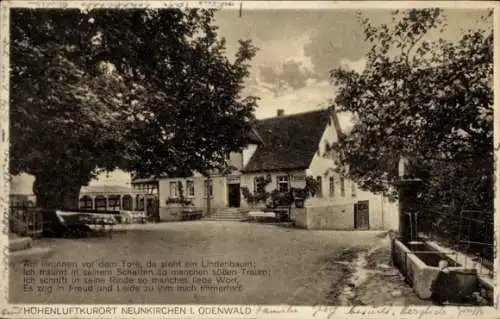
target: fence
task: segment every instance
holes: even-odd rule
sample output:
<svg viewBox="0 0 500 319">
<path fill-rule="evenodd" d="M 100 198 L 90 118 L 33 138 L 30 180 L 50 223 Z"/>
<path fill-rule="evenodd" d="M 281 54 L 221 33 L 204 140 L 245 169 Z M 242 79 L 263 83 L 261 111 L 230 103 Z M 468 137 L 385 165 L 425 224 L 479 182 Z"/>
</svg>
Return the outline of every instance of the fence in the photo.
<svg viewBox="0 0 500 319">
<path fill-rule="evenodd" d="M 423 233 L 433 239 L 450 246 L 468 255 L 472 255 L 485 266 L 492 269 L 494 257 L 494 226 L 493 213 L 473 209 L 455 210 L 448 206 L 433 206 L 425 209 L 418 214 L 415 221 L 419 233 Z"/>
<path fill-rule="evenodd" d="M 41 236 L 43 232 L 43 217 L 41 211 L 35 207 L 29 205 L 23 204 L 23 205 L 10 206 L 9 225 L 9 231 L 20 236 L 24 236 L 37 237 Z"/>
</svg>

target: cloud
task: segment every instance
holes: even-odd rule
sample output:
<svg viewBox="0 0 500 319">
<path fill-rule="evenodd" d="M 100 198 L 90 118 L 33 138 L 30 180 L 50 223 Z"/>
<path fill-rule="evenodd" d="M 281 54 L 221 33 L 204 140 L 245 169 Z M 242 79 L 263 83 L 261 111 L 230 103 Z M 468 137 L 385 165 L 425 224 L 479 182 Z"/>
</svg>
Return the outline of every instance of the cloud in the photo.
<svg viewBox="0 0 500 319">
<path fill-rule="evenodd" d="M 308 79 L 315 77 L 314 66 L 310 57 L 306 56 L 304 51 L 304 47 L 310 40 L 310 34 L 303 34 L 292 41 L 284 39 L 274 41 L 273 47 L 266 50 L 266 56 L 261 60 L 265 60 L 259 66 L 258 71 L 262 82 L 277 84 L 284 82 L 296 90 L 305 86 Z"/>
<path fill-rule="evenodd" d="M 338 67 L 348 68 L 360 72 L 364 69 L 369 48 L 371 44 L 366 42 L 362 26 L 358 20 L 356 10 L 248 10 L 240 17 L 230 10 L 224 10 L 217 13 L 217 23 L 220 27 L 220 35 L 226 37 L 228 46 L 228 54 L 232 55 L 236 51 L 238 39 L 250 38 L 259 49 L 256 56 L 252 61 L 250 75 L 243 95 L 254 95 L 261 98 L 256 114 L 257 118 L 276 116 L 276 109 L 284 109 L 286 114 L 290 114 L 312 110 L 327 104 L 335 97 L 335 88 L 330 83 L 330 71 Z M 476 21 L 483 12 L 471 10 L 447 10 L 449 28 L 438 36 L 448 40 L 456 41 L 460 33 L 459 28 L 475 28 Z M 361 12 L 363 17 L 369 18 L 373 25 L 392 24 L 391 10 L 369 9 Z M 343 130 L 349 130 L 353 122 L 349 114 L 338 114 Z M 491 29 L 492 25 L 482 25 Z"/>
<path fill-rule="evenodd" d="M 256 118 L 266 118 L 275 116 L 278 109 L 283 109 L 286 114 L 294 114 L 324 108 L 329 105 L 329 101 L 333 98 L 333 88 L 328 81 L 319 81 L 315 79 L 308 79 L 301 88 L 296 89 L 284 81 L 272 86 L 264 82 L 253 86 L 249 88 L 249 93 L 260 97 L 259 106 L 256 111 Z"/>
<path fill-rule="evenodd" d="M 282 70 L 277 71 L 273 68 L 268 66 L 264 66 L 260 68 L 260 74 L 264 82 L 273 83 L 277 83 L 284 82 L 291 86 L 292 88 L 297 89 L 304 87 L 307 83 L 307 81 L 315 76 L 313 72 L 301 62 L 296 62 L 298 61 L 289 58 L 282 66 Z"/>
<path fill-rule="evenodd" d="M 340 63 L 340 67 L 341 67 L 358 72 L 358 73 L 362 73 L 365 68 L 366 62 L 367 62 L 366 58 L 361 58 L 359 59 L 354 61 L 347 59 L 341 60 Z"/>
<path fill-rule="evenodd" d="M 311 59 L 317 77 L 321 79 L 330 79 L 330 71 L 340 66 L 342 61 L 346 59 L 355 61 L 364 57 L 368 51 L 369 46 L 364 40 L 363 30 L 357 18 L 357 12 L 353 10 L 336 10 L 324 16 L 316 22 L 317 26 L 315 32 L 311 34 L 310 41 L 305 45 L 304 50 L 305 54 Z M 384 12 L 369 11 L 364 12 L 379 19 L 384 18 Z"/>
</svg>

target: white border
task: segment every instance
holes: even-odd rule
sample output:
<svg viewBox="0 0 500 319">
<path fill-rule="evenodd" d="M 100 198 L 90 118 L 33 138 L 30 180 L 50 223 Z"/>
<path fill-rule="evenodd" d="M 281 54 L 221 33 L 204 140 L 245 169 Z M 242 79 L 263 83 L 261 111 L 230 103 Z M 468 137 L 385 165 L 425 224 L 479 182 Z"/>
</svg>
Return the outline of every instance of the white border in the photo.
<svg viewBox="0 0 500 319">
<path fill-rule="evenodd" d="M 0 225 L 5 225 L 8 208 L 9 181 L 8 166 L 8 154 L 9 128 L 8 108 L 9 94 L 8 87 L 9 75 L 8 71 L 9 61 L 9 7 L 50 8 L 137 8 L 195 8 L 220 8 L 240 10 L 264 9 L 268 10 L 301 9 L 390 9 L 414 7 L 432 7 L 471 9 L 494 8 L 494 41 L 495 45 L 494 64 L 494 87 L 496 93 L 500 84 L 500 57 L 497 50 L 500 42 L 499 32 L 500 20 L 499 8 L 497 2 L 477 1 L 443 1 L 425 2 L 421 1 L 407 2 L 387 1 L 383 2 L 361 1 L 352 2 L 332 1 L 223 1 L 217 3 L 213 1 L 23 1 L 15 0 L 1 2 L 0 21 L 1 33 L 0 44 L 0 136 L 5 129 L 5 140 L 0 140 L 1 149 L 0 161 L 3 170 L 0 176 L 0 202 L 2 213 L 0 217 Z M 0 304 L 0 318 L 44 318 L 48 317 L 67 318 L 100 318 L 99 311 L 107 307 L 109 314 L 105 318 L 177 318 L 181 317 L 192 318 L 198 317 L 217 318 L 298 318 L 306 317 L 323 318 L 382 318 L 386 317 L 395 318 L 466 318 L 471 317 L 498 318 L 499 294 L 495 290 L 495 307 L 420 307 L 416 306 L 400 307 L 322 307 L 257 306 L 245 305 L 236 306 L 245 314 L 206 314 L 211 305 L 169 305 L 170 309 L 175 307 L 186 314 L 154 315 L 139 315 L 123 312 L 122 309 L 137 309 L 148 305 L 24 305 L 7 305 L 8 289 L 8 265 L 6 258 L 8 234 L 3 229 L 0 235 L 0 242 L 2 246 L 2 270 L 0 274 L 0 282 L 5 284 L 1 289 Z M 496 161 L 495 168 L 500 164 L 500 121 L 495 108 L 494 137 Z M 495 207 L 500 207 L 499 187 L 500 173 L 495 169 L 496 182 L 495 187 Z M 495 229 L 500 231 L 500 217 L 495 213 Z M 496 256 L 494 266 L 495 273 L 498 273 L 500 265 L 498 256 Z M 495 248 L 498 249 L 500 243 L 498 233 L 495 233 Z M 495 105 L 500 105 L 500 95 L 495 93 Z M 499 276 L 496 276 L 497 287 L 500 285 Z M 149 305 L 149 307 L 162 307 L 159 305 Z M 223 308 L 223 304 L 212 307 Z M 91 316 L 93 310 L 98 312 Z M 352 313 L 354 309 L 358 314 Z"/>
<path fill-rule="evenodd" d="M 95 8 L 209 8 L 240 9 L 240 5 L 246 10 L 262 9 L 269 10 L 286 10 L 315 9 L 319 10 L 330 9 L 385 9 L 424 8 L 430 7 L 430 2 L 422 1 L 226 1 L 222 0 L 216 1 L 188 1 L 184 0 L 172 1 L 146 0 L 133 1 L 125 0 L 90 0 L 84 1 L 74 0 L 64 1 L 56 0 L 52 1 L 12 0 L 2 1 L 2 7 L 35 8 L 86 8 L 90 9 Z M 432 1 L 432 7 L 460 9 L 478 9 L 495 8 L 498 6 L 495 1 Z"/>
</svg>

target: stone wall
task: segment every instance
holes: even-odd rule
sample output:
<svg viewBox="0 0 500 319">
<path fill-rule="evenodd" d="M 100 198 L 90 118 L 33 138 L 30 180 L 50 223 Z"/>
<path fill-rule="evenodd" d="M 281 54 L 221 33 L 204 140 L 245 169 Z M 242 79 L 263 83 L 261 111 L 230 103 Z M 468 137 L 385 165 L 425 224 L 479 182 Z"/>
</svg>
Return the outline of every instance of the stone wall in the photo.
<svg viewBox="0 0 500 319">
<path fill-rule="evenodd" d="M 383 207 L 384 218 L 383 219 L 383 226 L 384 230 L 393 230 L 397 231 L 399 228 L 399 216 L 398 203 L 396 202 L 391 202 L 386 198 L 384 198 Z"/>
<path fill-rule="evenodd" d="M 291 213 L 291 219 L 295 221 L 295 226 L 299 228 L 307 228 L 307 212 L 306 208 L 292 208 Z"/>
<path fill-rule="evenodd" d="M 169 206 L 159 208 L 160 221 L 164 222 L 167 221 L 180 221 L 182 220 L 182 216 L 181 212 L 187 209 L 188 208 L 176 205 L 167 205 Z M 203 210 L 202 211 L 203 216 L 206 216 L 206 208 L 202 207 L 196 207 L 195 209 Z M 215 212 L 216 209 L 212 209 L 212 212 Z M 192 207 L 189 208 L 192 209 Z"/>
<path fill-rule="evenodd" d="M 185 208 L 181 207 L 160 207 L 159 209 L 160 221 L 180 221 L 181 219 L 181 211 Z"/>
<path fill-rule="evenodd" d="M 183 190 L 183 194 L 186 199 L 191 200 L 194 206 L 205 211 L 207 206 L 207 198 L 205 190 L 205 178 L 201 176 L 195 176 L 187 179 L 179 178 L 161 179 L 159 183 L 159 190 L 160 212 L 163 211 L 169 210 L 176 205 L 167 204 L 167 200 L 172 197 L 170 193 L 170 182 L 178 183 L 182 183 Z M 212 196 L 210 200 L 210 205 L 212 209 L 221 209 L 227 207 L 227 189 L 226 178 L 221 176 L 214 176 L 212 179 Z M 194 188 L 194 196 L 190 196 L 187 192 L 187 181 L 192 181 Z M 175 213 L 175 209 L 171 210 Z"/>
<path fill-rule="evenodd" d="M 346 230 L 355 229 L 355 225 L 354 204 L 350 203 L 343 203 L 335 205 L 307 206 L 302 209 L 294 208 L 292 214 L 292 220 L 295 220 L 295 227 L 311 229 L 338 230 Z M 385 222 L 384 217 L 391 217 L 392 222 L 392 216 L 385 216 L 386 212 L 381 204 L 380 198 L 374 198 L 369 200 L 369 229 L 374 230 L 386 229 L 388 227 L 392 228 L 392 223 Z"/>
<path fill-rule="evenodd" d="M 306 208 L 307 212 L 308 229 L 335 229 L 337 230 L 354 229 L 354 210 L 352 205 L 336 205 L 334 206 L 330 206 L 310 207 Z"/>
</svg>

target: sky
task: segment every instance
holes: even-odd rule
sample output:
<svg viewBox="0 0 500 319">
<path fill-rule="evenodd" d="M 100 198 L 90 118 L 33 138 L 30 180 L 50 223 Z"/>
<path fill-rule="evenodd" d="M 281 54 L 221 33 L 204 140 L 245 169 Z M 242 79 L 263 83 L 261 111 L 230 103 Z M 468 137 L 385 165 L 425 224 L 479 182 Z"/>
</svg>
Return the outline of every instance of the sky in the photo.
<svg viewBox="0 0 500 319">
<path fill-rule="evenodd" d="M 246 94 L 254 95 L 261 98 L 256 114 L 257 119 L 275 116 L 277 109 L 284 109 L 286 115 L 315 109 L 326 106 L 335 96 L 335 88 L 330 82 L 329 71 L 340 66 L 362 71 L 365 64 L 365 56 L 370 46 L 364 40 L 363 27 L 359 22 L 355 10 L 329 9 L 331 10 L 263 10 L 243 11 L 240 18 L 238 11 L 224 10 L 217 13 L 215 24 L 219 26 L 219 34 L 227 39 L 228 54 L 233 54 L 237 49 L 239 39 L 249 39 L 260 49 L 252 62 L 251 75 L 247 81 Z M 446 9 L 445 14 L 448 26 L 443 34 L 429 34 L 428 39 L 440 36 L 448 40 L 457 40 L 460 36 L 462 29 L 477 28 L 492 28 L 492 25 L 477 22 L 486 11 L 466 9 Z M 373 25 L 391 24 L 392 19 L 391 10 L 372 9 L 359 11 L 364 18 L 369 18 Z M 340 116 L 341 125 L 346 128 L 352 124 L 349 116 Z"/>
<path fill-rule="evenodd" d="M 244 95 L 253 95 L 261 98 L 255 114 L 258 119 L 275 116 L 278 109 L 284 109 L 285 114 L 299 113 L 325 107 L 335 96 L 335 87 L 330 83 L 329 71 L 339 66 L 359 71 L 363 70 L 369 45 L 364 41 L 363 29 L 357 18 L 355 10 L 329 9 L 331 10 L 244 10 L 240 18 L 238 10 L 223 10 L 217 13 L 215 23 L 219 28 L 219 35 L 227 39 L 227 55 L 234 55 L 238 47 L 238 39 L 250 39 L 259 50 L 251 65 L 251 74 L 247 80 Z M 440 37 L 449 40 L 458 40 L 463 29 L 476 28 L 492 28 L 491 24 L 477 23 L 485 11 L 466 9 L 448 9 L 444 11 L 448 25 L 443 34 L 428 34 L 429 39 Z M 103 174 L 96 180 L 92 181 L 90 185 L 130 185 L 130 175 L 122 171 L 116 171 L 109 174 Z M 390 10 L 372 9 L 359 11 L 363 17 L 370 19 L 373 25 L 390 24 L 392 19 Z M 352 123 L 348 115 L 340 114 L 339 119 L 343 130 L 348 130 Z"/>
</svg>

